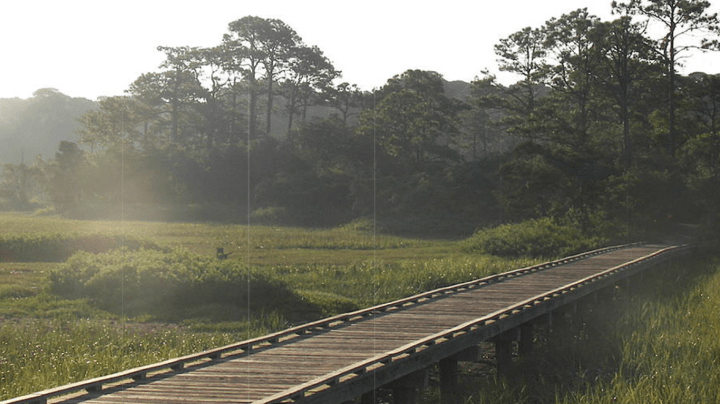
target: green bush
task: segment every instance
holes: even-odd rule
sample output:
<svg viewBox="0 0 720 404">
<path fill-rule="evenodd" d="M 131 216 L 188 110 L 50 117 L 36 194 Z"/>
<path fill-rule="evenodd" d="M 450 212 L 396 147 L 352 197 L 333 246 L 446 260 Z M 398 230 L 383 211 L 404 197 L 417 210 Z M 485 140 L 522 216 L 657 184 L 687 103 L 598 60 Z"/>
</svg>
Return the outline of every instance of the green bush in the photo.
<svg viewBox="0 0 720 404">
<path fill-rule="evenodd" d="M 559 224 L 548 218 L 542 218 L 514 224 L 508 224 L 489 229 L 480 230 L 462 243 L 463 250 L 467 252 L 476 252 L 506 257 L 517 257 L 522 256 L 547 258 L 565 256 L 592 249 L 608 242 L 604 239 L 596 236 L 588 236 L 582 233 L 577 227 Z"/>
<path fill-rule="evenodd" d="M 0 262 L 62 262 L 79 250 L 94 253 L 99 253 L 122 247 L 132 250 L 141 248 L 152 249 L 161 249 L 156 244 L 130 236 L 97 234 L 87 235 L 52 233 L 43 234 L 0 236 Z"/>
<path fill-rule="evenodd" d="M 170 252 L 142 249 L 135 251 L 122 249 L 103 254 L 93 254 L 85 252 L 76 253 L 57 269 L 50 272 L 50 291 L 66 298 L 87 298 L 102 309 L 132 315 L 146 314 L 164 317 L 171 317 L 191 313 L 202 316 L 202 307 L 215 307 L 214 311 L 225 311 L 229 307 L 242 318 L 250 310 L 263 310 L 267 312 L 295 306 L 300 299 L 281 282 L 256 273 L 249 273 L 246 264 L 233 260 L 220 261 L 213 257 L 193 254 L 185 250 L 177 249 Z"/>
</svg>

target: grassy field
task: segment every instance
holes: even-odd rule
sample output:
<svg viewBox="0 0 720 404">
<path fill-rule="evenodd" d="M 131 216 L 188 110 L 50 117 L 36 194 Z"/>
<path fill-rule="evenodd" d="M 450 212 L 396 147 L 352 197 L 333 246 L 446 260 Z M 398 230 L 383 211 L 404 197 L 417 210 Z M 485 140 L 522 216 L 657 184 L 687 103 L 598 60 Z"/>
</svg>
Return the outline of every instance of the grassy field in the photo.
<svg viewBox="0 0 720 404">
<path fill-rule="evenodd" d="M 303 321 L 392 300 L 419 292 L 531 264 L 531 259 L 500 258 L 476 252 L 474 246 L 478 237 L 465 241 L 417 239 L 374 234 L 361 226 L 311 230 L 295 228 L 188 223 L 81 221 L 0 213 L 0 400 L 261 335 Z M 633 403 L 720 402 L 720 320 L 720 260 L 698 257 L 693 261 L 656 273 L 630 290 L 617 288 L 612 299 L 560 331 L 538 330 L 533 354 L 518 361 L 508 377 L 500 377 L 490 368 L 466 367 L 461 383 L 467 403 Z M 159 304 L 157 299 L 128 301 L 130 294 L 170 300 L 193 292 L 187 284 L 254 285 L 265 292 L 246 294 L 210 289 L 209 303 Z M 112 301 L 119 287 L 113 281 L 119 272 L 124 280 L 125 300 Z M 232 253 L 227 261 L 214 259 L 217 246 Z M 425 402 L 434 402 L 438 392 L 429 391 Z M 22 255 L 9 251 L 22 248 Z"/>
<path fill-rule="evenodd" d="M 286 327 L 292 324 L 388 301 L 426 290 L 528 265 L 529 259 L 506 259 L 464 252 L 456 241 L 408 238 L 375 234 L 362 225 L 329 229 L 310 229 L 193 223 L 86 221 L 69 220 L 57 217 L 35 217 L 12 213 L 0 213 L 0 389 L 0 400 L 43 389 L 233 342 Z M 128 262 L 142 261 L 151 264 L 121 267 L 137 272 L 139 278 L 162 282 L 171 279 L 143 275 L 158 262 L 190 262 L 196 266 L 211 265 L 221 277 L 229 274 L 248 273 L 271 291 L 264 297 L 251 294 L 252 307 L 236 302 L 238 296 L 195 307 L 165 307 L 143 311 L 143 306 L 120 301 L 113 306 L 91 294 L 95 290 L 88 286 L 88 295 L 66 296 L 59 292 L 58 279 L 75 273 L 83 266 L 113 267 L 113 253 Z M 226 261 L 216 265 L 215 252 L 219 246 L 232 253 Z M 112 271 L 107 269 L 108 277 L 84 282 L 95 285 L 111 279 Z M 193 270 L 189 267 L 169 273 L 173 276 Z M 114 248 L 133 245 L 131 249 L 113 252 Z M 100 295 L 112 295 L 118 284 L 113 288 Z M 207 278 L 205 273 L 191 276 Z M 180 284 L 176 292 L 185 293 Z M 11 249 L 23 249 L 21 255 Z"/>
</svg>

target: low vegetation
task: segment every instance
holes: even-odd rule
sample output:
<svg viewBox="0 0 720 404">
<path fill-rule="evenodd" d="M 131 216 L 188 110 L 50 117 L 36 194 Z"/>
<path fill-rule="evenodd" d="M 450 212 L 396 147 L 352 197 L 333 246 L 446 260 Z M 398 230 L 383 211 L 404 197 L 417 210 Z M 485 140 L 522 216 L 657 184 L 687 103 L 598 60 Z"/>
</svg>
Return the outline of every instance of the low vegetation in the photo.
<svg viewBox="0 0 720 404">
<path fill-rule="evenodd" d="M 282 327 L 282 322 L 276 315 L 234 325 L 230 332 L 219 327 L 211 332 L 186 326 L 162 324 L 147 324 L 131 323 L 116 319 L 61 317 L 49 319 L 24 319 L 0 320 L 0 400 L 23 395 L 51 387 L 102 375 L 109 374 L 126 369 L 228 344 L 254 336 L 258 336 Z"/>
<path fill-rule="evenodd" d="M 168 319 L 186 318 L 192 312 L 217 320 L 229 312 L 240 313 L 230 316 L 240 320 L 250 312 L 255 313 L 291 307 L 300 312 L 313 310 L 308 306 L 302 307 L 302 299 L 278 279 L 272 279 L 261 273 L 248 271 L 247 265 L 237 260 L 219 260 L 211 256 L 201 256 L 178 248 L 169 252 L 150 250 L 127 251 L 122 248 L 105 254 L 77 253 L 66 262 L 50 272 L 50 292 L 69 299 L 88 298 L 93 305 L 113 313 L 131 316 L 146 315 Z"/>
<path fill-rule="evenodd" d="M 65 262 L 57 262 L 54 254 L 42 254 L 35 260 L 0 262 L 0 400 L 265 334 L 298 323 L 356 309 L 448 285 L 532 264 L 534 256 L 553 257 L 571 252 L 562 248 L 591 249 L 607 241 L 601 237 L 589 237 L 569 226 L 543 219 L 479 232 L 465 241 L 425 240 L 373 234 L 362 222 L 323 231 L 276 227 L 181 223 L 123 222 L 75 221 L 53 217 L 32 217 L 5 214 L 0 216 L 15 241 L 41 239 L 61 228 L 73 228 L 77 247 Z M 508 378 L 497 377 L 494 371 L 465 373 L 463 389 L 470 403 L 602 402 L 640 402 L 643 396 L 671 402 L 709 402 L 717 390 L 717 323 L 713 317 L 720 305 L 720 275 L 715 274 L 720 261 L 699 259 L 693 263 L 669 269 L 638 284 L 631 292 L 618 288 L 609 306 L 586 314 L 583 322 L 571 321 L 569 331 L 553 334 L 540 328 L 535 341 L 536 353 L 522 360 Z M 137 248 L 91 249 L 76 240 L 93 240 L 100 233 L 107 240 L 136 240 Z M 534 250 L 521 250 L 523 258 L 484 247 L 493 233 L 507 251 L 520 245 L 544 242 Z M 225 261 L 215 258 L 216 246 L 224 246 L 231 255 Z"/>
<path fill-rule="evenodd" d="M 118 234 L 84 234 L 49 233 L 25 235 L 0 236 L 0 261 L 21 262 L 63 262 L 76 251 L 84 251 L 94 253 L 105 252 L 122 247 L 133 250 L 140 248 L 160 249 L 156 244 L 135 237 Z"/>
<path fill-rule="evenodd" d="M 507 224 L 492 228 L 479 230 L 471 237 L 462 243 L 462 248 L 467 252 L 474 252 L 506 257 L 523 256 L 547 258 L 561 256 L 565 256 L 589 250 L 600 245 L 605 245 L 609 243 L 609 238 L 600 236 L 587 236 L 576 226 L 559 223 L 549 218 L 542 218 L 514 224 Z"/>
<path fill-rule="evenodd" d="M 367 221 L 330 229 L 313 229 L 190 223 L 81 221 L 52 217 L 33 217 L 16 214 L 0 214 L 1 240 L 14 240 L 12 251 L 31 251 L 32 240 L 72 239 L 75 248 L 62 250 L 70 257 L 58 263 L 60 255 L 42 252 L 53 243 L 46 241 L 36 245 L 38 254 L 23 261 L 0 261 L 0 377 L 0 399 L 26 394 L 69 382 L 212 347 L 281 329 L 290 325 L 356 309 L 528 264 L 528 260 L 514 260 L 462 252 L 453 241 L 409 238 L 374 234 Z M 119 242 L 108 250 L 90 248 L 81 240 L 96 240 L 101 234 Z M 232 254 L 225 260 L 218 260 L 215 254 L 217 246 Z M 62 229 L 72 229 L 74 236 L 47 236 L 51 234 L 63 235 Z"/>
</svg>

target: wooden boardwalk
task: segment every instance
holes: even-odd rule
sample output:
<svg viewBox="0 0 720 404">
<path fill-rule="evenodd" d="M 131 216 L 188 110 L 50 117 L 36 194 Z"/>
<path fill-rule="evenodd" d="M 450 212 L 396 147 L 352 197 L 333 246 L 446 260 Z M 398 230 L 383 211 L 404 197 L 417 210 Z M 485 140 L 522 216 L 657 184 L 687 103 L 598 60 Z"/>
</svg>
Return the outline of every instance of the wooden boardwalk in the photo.
<svg viewBox="0 0 720 404">
<path fill-rule="evenodd" d="M 50 398 L 73 391 L 75 395 L 54 398 L 57 402 L 98 404 L 113 403 L 278 403 L 289 402 L 316 403 L 343 403 L 383 385 L 400 380 L 443 360 L 451 359 L 484 341 L 504 335 L 516 335 L 523 325 L 686 251 L 685 247 L 671 247 L 656 245 L 634 245 L 625 247 L 605 249 L 429 292 L 398 301 L 300 326 L 264 337 L 185 357 L 7 401 L 0 404 L 46 402 Z"/>
</svg>

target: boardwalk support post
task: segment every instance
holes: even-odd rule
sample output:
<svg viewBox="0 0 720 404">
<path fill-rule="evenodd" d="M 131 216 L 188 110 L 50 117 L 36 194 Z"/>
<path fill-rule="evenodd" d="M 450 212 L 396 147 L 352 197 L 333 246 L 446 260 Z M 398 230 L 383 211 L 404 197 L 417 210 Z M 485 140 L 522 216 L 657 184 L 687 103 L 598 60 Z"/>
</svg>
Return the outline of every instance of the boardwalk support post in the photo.
<svg viewBox="0 0 720 404">
<path fill-rule="evenodd" d="M 360 400 L 360 404 L 374 404 L 375 402 L 376 391 L 372 391 L 368 392 L 361 395 Z"/>
<path fill-rule="evenodd" d="M 440 382 L 440 396 L 442 404 L 454 404 L 457 402 L 458 376 L 458 360 L 456 356 L 453 356 L 443 359 L 439 362 Z"/>
<path fill-rule="evenodd" d="M 416 404 L 419 402 L 420 390 L 426 388 L 428 384 L 429 373 L 426 368 L 403 377 L 391 383 L 389 387 L 391 388 L 394 402 L 394 404 Z"/>
<path fill-rule="evenodd" d="M 512 340 L 499 340 L 495 342 L 497 372 L 501 375 L 507 374 L 512 364 Z"/>
<path fill-rule="evenodd" d="M 532 323 L 527 323 L 521 324 L 520 329 L 518 345 L 518 354 L 523 356 L 530 354 L 532 350 L 533 338 L 533 328 Z"/>
<path fill-rule="evenodd" d="M 513 341 L 518 341 L 520 336 L 520 328 L 514 328 L 503 333 L 491 339 L 491 342 L 495 342 L 495 349 L 497 372 L 501 375 L 506 374 L 509 370 L 512 364 L 512 353 Z"/>
<path fill-rule="evenodd" d="M 562 335 L 569 323 L 568 316 L 568 311 L 573 309 L 570 307 L 561 307 L 549 313 L 551 318 L 550 325 L 550 333 L 556 333 Z"/>
</svg>

